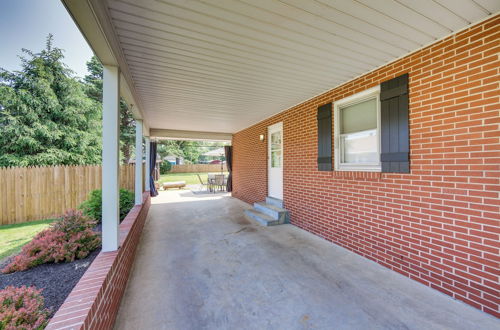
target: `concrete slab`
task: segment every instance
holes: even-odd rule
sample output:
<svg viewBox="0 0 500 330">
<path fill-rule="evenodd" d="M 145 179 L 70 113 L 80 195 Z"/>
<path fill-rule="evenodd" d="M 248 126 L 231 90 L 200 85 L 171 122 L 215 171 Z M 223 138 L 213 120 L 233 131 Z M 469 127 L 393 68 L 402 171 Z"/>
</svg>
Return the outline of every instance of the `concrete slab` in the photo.
<svg viewBox="0 0 500 330">
<path fill-rule="evenodd" d="M 136 259 L 115 325 L 115 329 L 427 329 L 500 329 L 500 320 L 385 268 L 375 263 L 289 224 L 275 227 L 261 227 L 248 221 L 243 215 L 243 210 L 252 207 L 227 195 L 195 195 L 188 191 L 167 191 L 154 198 L 138 250 Z"/>
</svg>

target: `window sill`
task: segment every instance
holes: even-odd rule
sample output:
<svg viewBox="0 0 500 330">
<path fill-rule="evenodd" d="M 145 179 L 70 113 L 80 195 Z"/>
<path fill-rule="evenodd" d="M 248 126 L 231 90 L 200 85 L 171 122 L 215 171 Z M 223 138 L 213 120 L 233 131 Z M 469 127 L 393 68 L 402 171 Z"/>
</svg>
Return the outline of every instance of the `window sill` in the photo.
<svg viewBox="0 0 500 330">
<path fill-rule="evenodd" d="M 367 164 L 335 164 L 334 169 L 336 170 L 334 171 L 351 172 L 381 172 L 381 164 L 371 164 L 373 165 Z"/>
<path fill-rule="evenodd" d="M 381 178 L 383 174 L 379 171 L 360 171 L 340 170 L 336 170 L 331 173 L 333 173 L 333 177 L 339 178 L 354 179 L 377 180 Z"/>
</svg>

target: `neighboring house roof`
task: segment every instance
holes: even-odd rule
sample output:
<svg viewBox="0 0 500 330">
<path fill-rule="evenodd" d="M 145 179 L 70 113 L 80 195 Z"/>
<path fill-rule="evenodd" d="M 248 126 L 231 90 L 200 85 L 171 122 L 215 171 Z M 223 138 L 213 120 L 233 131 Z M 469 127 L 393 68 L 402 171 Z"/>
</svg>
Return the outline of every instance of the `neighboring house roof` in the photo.
<svg viewBox="0 0 500 330">
<path fill-rule="evenodd" d="M 224 148 L 216 148 L 218 149 L 211 150 L 203 154 L 205 156 L 210 156 L 215 157 L 224 156 L 225 154 Z"/>
<path fill-rule="evenodd" d="M 164 160 L 172 161 L 176 161 L 176 159 L 180 159 L 183 160 L 183 157 L 179 157 L 174 155 L 170 155 L 165 157 L 164 156 Z"/>
</svg>

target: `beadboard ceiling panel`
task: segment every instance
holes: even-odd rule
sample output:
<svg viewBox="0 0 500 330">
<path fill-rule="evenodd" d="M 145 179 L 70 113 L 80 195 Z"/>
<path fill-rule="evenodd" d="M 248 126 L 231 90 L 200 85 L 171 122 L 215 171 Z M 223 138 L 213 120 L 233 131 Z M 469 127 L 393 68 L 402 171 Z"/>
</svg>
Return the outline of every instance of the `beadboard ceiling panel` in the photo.
<svg viewBox="0 0 500 330">
<path fill-rule="evenodd" d="M 106 13 L 98 17 L 112 28 L 103 30 L 116 41 L 117 51 L 125 64 L 123 68 L 146 121 L 152 129 L 169 129 L 192 131 L 234 133 L 270 116 L 464 28 L 499 11 L 500 1 L 484 0 L 293 0 L 101 0 L 98 6 Z M 63 0 L 71 13 L 71 0 Z M 96 7 L 97 0 L 85 0 Z M 79 14 L 72 13 L 77 25 Z"/>
</svg>

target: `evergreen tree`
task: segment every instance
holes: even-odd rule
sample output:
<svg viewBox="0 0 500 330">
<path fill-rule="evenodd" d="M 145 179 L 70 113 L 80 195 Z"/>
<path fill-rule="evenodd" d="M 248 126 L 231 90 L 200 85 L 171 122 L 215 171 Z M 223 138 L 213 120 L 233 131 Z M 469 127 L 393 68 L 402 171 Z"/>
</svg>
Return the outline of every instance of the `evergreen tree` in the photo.
<svg viewBox="0 0 500 330">
<path fill-rule="evenodd" d="M 21 71 L 10 72 L 0 68 L 0 166 L 19 166 L 68 164 L 95 164 L 101 162 L 101 126 L 100 121 L 101 113 L 98 105 L 88 98 L 81 82 L 74 78 L 74 74 L 62 61 L 64 57 L 61 49 L 52 46 L 52 35 L 48 35 L 45 49 L 38 53 L 23 49 L 27 57 L 21 57 L 22 67 Z"/>
<path fill-rule="evenodd" d="M 121 98 L 120 103 L 120 149 L 122 156 L 122 161 L 126 164 L 130 160 L 135 140 L 135 123 L 130 109 L 125 101 Z M 86 89 L 87 95 L 97 103 L 100 108 L 102 108 L 102 90 L 103 68 L 97 57 L 93 56 L 87 63 L 87 69 L 89 73 L 84 79 L 84 81 L 87 87 Z"/>
</svg>

